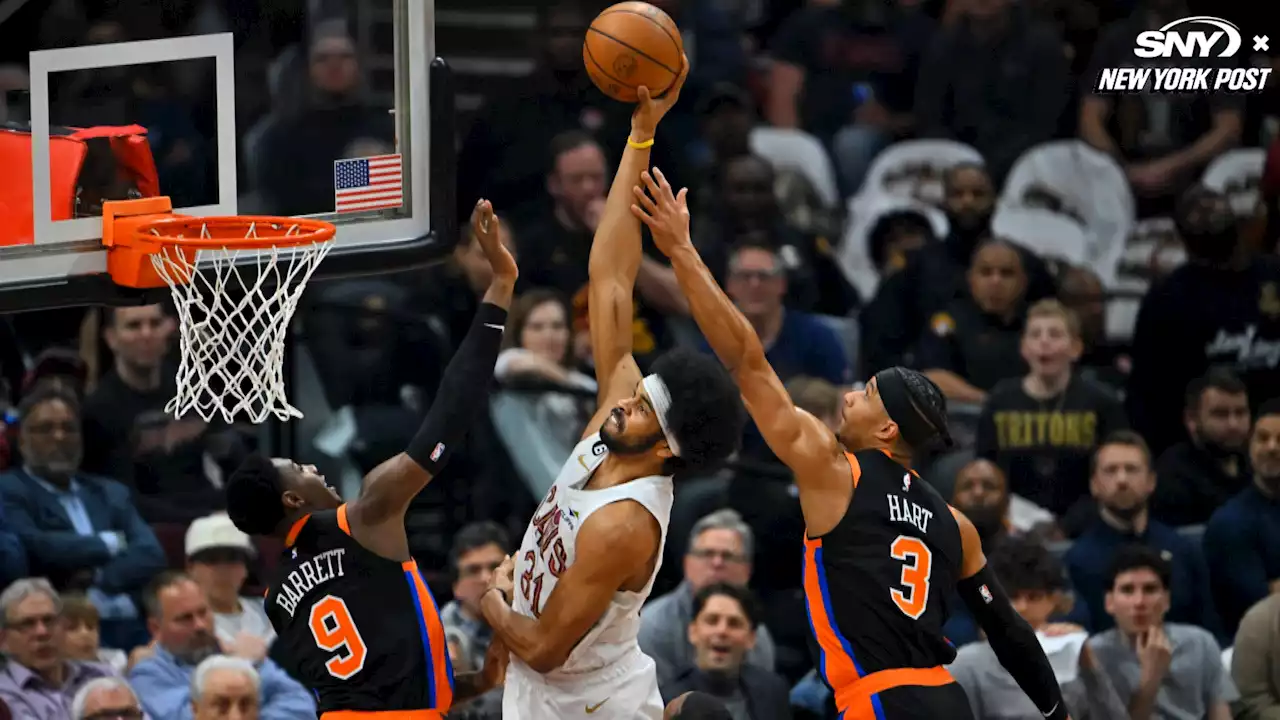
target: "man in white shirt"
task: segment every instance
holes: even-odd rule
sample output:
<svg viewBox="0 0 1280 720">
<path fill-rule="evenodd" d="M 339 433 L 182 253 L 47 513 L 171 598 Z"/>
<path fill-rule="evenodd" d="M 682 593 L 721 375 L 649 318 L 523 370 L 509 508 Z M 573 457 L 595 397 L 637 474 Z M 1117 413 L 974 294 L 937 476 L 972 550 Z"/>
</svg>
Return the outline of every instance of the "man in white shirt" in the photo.
<svg viewBox="0 0 1280 720">
<path fill-rule="evenodd" d="M 275 633 L 263 609 L 262 598 L 241 596 L 241 591 L 247 577 L 249 562 L 256 556 L 256 550 L 250 538 L 236 527 L 224 512 L 194 520 L 187 530 L 185 541 L 188 574 L 203 589 L 215 619 L 216 634 L 226 648 L 245 642 L 261 642 L 268 646 L 275 640 Z"/>
</svg>

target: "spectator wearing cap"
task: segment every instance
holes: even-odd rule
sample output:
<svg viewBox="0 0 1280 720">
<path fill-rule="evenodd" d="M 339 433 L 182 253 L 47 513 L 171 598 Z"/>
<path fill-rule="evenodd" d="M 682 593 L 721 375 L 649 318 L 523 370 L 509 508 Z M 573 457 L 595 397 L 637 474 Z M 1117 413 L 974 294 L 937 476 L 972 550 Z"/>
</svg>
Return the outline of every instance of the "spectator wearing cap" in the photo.
<svg viewBox="0 0 1280 720">
<path fill-rule="evenodd" d="M 26 720 L 63 720 L 68 717 L 74 695 L 84 685 L 95 679 L 112 675 L 112 671 L 104 665 L 67 659 L 63 652 L 64 626 L 60 596 L 44 578 L 26 578 L 14 582 L 0 594 L 0 611 L 3 623 L 0 639 L 5 658 L 0 668 L 0 697 L 16 717 Z"/>
<path fill-rule="evenodd" d="M 1280 401 L 1272 400 L 1264 405 L 1255 419 L 1249 443 L 1249 451 L 1253 472 L 1252 483 L 1213 513 L 1206 527 L 1203 542 L 1213 581 L 1215 596 L 1227 630 L 1233 633 L 1246 610 L 1267 596 L 1280 593 Z"/>
<path fill-rule="evenodd" d="M 264 610 L 262 598 L 244 597 L 240 592 L 248 575 L 249 563 L 256 557 L 256 549 L 249 536 L 237 529 L 226 513 L 216 513 L 194 521 L 188 528 L 185 540 L 185 553 L 187 560 L 187 572 L 204 592 L 214 617 L 215 630 L 220 641 L 228 645 L 236 643 L 241 636 L 246 634 L 261 639 L 269 645 L 274 641 L 276 634 Z"/>
<path fill-rule="evenodd" d="M 40 385 L 21 401 L 19 443 L 25 465 L 0 476 L 0 493 L 9 521 L 27 549 L 32 572 L 48 576 L 55 586 L 85 592 L 101 613 L 103 645 L 125 650 L 146 642 L 146 634 L 135 596 L 166 563 L 157 538 L 133 505 L 129 489 L 113 480 L 86 474 L 81 470 L 82 444 L 79 404 L 75 396 L 55 386 Z"/>
</svg>

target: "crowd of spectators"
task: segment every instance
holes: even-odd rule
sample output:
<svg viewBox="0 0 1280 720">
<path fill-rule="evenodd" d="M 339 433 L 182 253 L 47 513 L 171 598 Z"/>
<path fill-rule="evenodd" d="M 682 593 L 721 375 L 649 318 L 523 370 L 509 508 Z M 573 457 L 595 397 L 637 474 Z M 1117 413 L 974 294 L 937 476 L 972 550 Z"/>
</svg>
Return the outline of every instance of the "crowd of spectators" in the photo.
<svg viewBox="0 0 1280 720">
<path fill-rule="evenodd" d="M 956 447 L 921 461 L 920 474 L 976 523 L 994 567 L 1022 616 L 1039 631 L 1076 718 L 1280 718 L 1280 224 L 1280 156 L 1272 95 L 1092 95 L 1097 69 L 1132 63 L 1132 35 L 1198 11 L 1181 0 L 766 0 L 653 0 L 679 22 L 693 69 L 679 104 L 660 128 L 654 162 L 690 192 L 695 245 L 760 337 L 796 403 L 834 426 L 845 389 L 887 365 L 921 369 L 947 394 Z M 312 717 L 314 698 L 278 664 L 260 597 L 281 548 L 238 532 L 222 512 L 222 480 L 249 451 L 281 452 L 282 431 L 167 416 L 174 385 L 176 317 L 164 306 L 36 312 L 0 318 L 0 718 L 127 718 Z M 599 2 L 537 4 L 535 69 L 516 93 L 488 98 L 460 138 L 460 201 L 492 198 L 522 273 L 496 375 L 491 412 L 409 511 L 410 543 L 442 607 L 455 672 L 478 666 L 492 637 L 477 608 L 481 595 L 591 413 L 594 388 L 586 312 L 587 257 L 630 111 L 594 90 L 581 67 L 580 39 Z M 642 615 L 641 647 L 655 659 L 664 696 L 700 689 L 722 699 L 735 719 L 834 718 L 833 701 L 811 664 L 800 578 L 803 524 L 792 480 L 751 426 L 728 468 L 680 481 L 660 580 Z M 230 30 L 236 36 L 241 208 L 286 215 L 332 209 L 331 162 L 394 148 L 393 117 L 370 99 L 350 20 L 360 4 L 183 0 L 152 14 L 122 12 L 112 1 L 32 3 L 15 18 L 40 48 Z M 465 237 L 448 261 L 430 270 L 321 285 L 309 293 L 295 327 L 293 397 L 309 405 L 289 452 L 354 492 L 363 473 L 405 445 L 489 279 L 477 243 Z M 147 126 L 165 192 L 185 206 L 208 200 L 213 131 L 201 73 L 179 65 L 167 70 L 62 77 L 51 93 L 55 124 Z M 642 366 L 672 346 L 705 347 L 663 257 L 649 246 L 637 283 L 634 347 Z M 980 720 L 1038 717 L 956 601 L 947 633 L 960 652 L 951 668 Z M 20 105 L 23 57 L 0 71 L 9 115 Z M 497 718 L 502 703 L 491 694 L 454 713 L 458 717 Z M 1272 67 L 1271 56 L 1235 58 Z"/>
</svg>

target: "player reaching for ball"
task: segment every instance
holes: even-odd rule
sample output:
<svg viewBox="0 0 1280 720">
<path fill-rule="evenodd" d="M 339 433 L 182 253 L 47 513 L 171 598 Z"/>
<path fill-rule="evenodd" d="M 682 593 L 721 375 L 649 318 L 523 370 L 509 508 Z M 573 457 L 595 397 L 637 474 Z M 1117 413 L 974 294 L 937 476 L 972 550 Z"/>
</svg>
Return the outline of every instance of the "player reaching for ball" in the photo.
<svg viewBox="0 0 1280 720">
<path fill-rule="evenodd" d="M 973 718 L 964 692 L 945 667 L 957 654 L 941 630 L 946 619 L 945 597 L 955 588 L 981 626 L 999 660 L 1046 718 L 1060 720 L 1069 717 L 1055 675 L 1032 629 L 1015 610 L 986 563 L 978 533 L 971 522 L 910 469 L 913 456 L 938 437 L 948 439 L 945 399 L 935 384 L 916 371 L 895 367 L 878 372 L 862 389 L 845 394 L 839 430 L 834 435 L 820 419 L 796 407 L 770 365 L 755 330 L 716 283 L 691 243 L 685 189 L 676 194 L 657 169 L 634 188 L 633 213 L 649 226 L 656 244 L 669 258 L 695 320 L 712 348 L 733 374 L 750 413 L 771 450 L 793 471 L 806 527 L 803 583 L 811 629 L 810 644 L 818 670 L 834 693 L 837 712 L 846 720 L 921 720 Z"/>
<path fill-rule="evenodd" d="M 406 451 L 377 466 L 364 479 L 360 497 L 345 503 L 313 468 L 291 461 L 253 456 L 234 472 L 227 484 L 228 514 L 243 532 L 280 538 L 286 547 L 277 578 L 266 595 L 265 608 L 284 650 L 284 660 L 291 674 L 316 693 L 322 720 L 378 719 L 440 720 L 453 704 L 501 684 L 508 656 L 500 641 L 491 646 L 482 672 L 454 677 L 438 609 L 410 554 L 404 523 L 408 503 L 438 473 L 477 415 L 489 407 L 481 399 L 492 377 L 517 274 L 516 264 L 500 240 L 498 222 L 488 202 L 481 200 L 472 217 L 472 227 L 494 273 L 470 329 L 446 369 L 432 407 Z"/>
<path fill-rule="evenodd" d="M 599 382 L 599 408 L 528 525 L 519 551 L 496 571 L 480 606 L 485 619 L 512 654 L 503 696 L 503 717 L 525 720 L 557 720 L 580 717 L 659 720 L 663 715 L 654 662 L 641 652 L 637 640 L 640 607 L 648 597 L 660 565 L 673 497 L 673 473 L 697 470 L 727 457 L 735 448 L 745 420 L 738 393 L 725 369 L 712 356 L 678 350 L 660 357 L 644 377 L 632 356 L 633 291 L 642 256 L 640 223 L 630 214 L 630 189 L 647 165 L 657 123 L 676 101 L 688 64 L 664 98 L 655 100 L 641 87 L 628 141 L 593 242 L 589 263 L 590 336 Z"/>
</svg>

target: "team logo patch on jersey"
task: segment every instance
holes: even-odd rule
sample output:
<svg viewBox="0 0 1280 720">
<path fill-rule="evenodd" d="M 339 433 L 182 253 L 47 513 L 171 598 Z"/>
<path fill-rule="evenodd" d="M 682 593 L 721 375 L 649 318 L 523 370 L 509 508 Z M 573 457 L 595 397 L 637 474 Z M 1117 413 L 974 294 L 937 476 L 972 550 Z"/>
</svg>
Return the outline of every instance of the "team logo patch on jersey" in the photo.
<svg viewBox="0 0 1280 720">
<path fill-rule="evenodd" d="M 989 604 L 993 601 L 993 597 L 987 585 L 983 584 L 979 589 L 980 594 L 985 604 Z"/>
<path fill-rule="evenodd" d="M 602 441 L 595 443 L 592 447 L 592 454 L 597 457 L 603 455 L 608 451 L 605 445 Z"/>
<path fill-rule="evenodd" d="M 911 477 L 909 473 L 904 474 L 902 481 L 903 483 L 903 491 L 906 492 L 910 490 L 911 482 Z"/>
<path fill-rule="evenodd" d="M 435 447 L 429 457 L 432 462 L 438 461 L 445 451 L 445 445 L 442 443 L 438 443 Z"/>
</svg>

